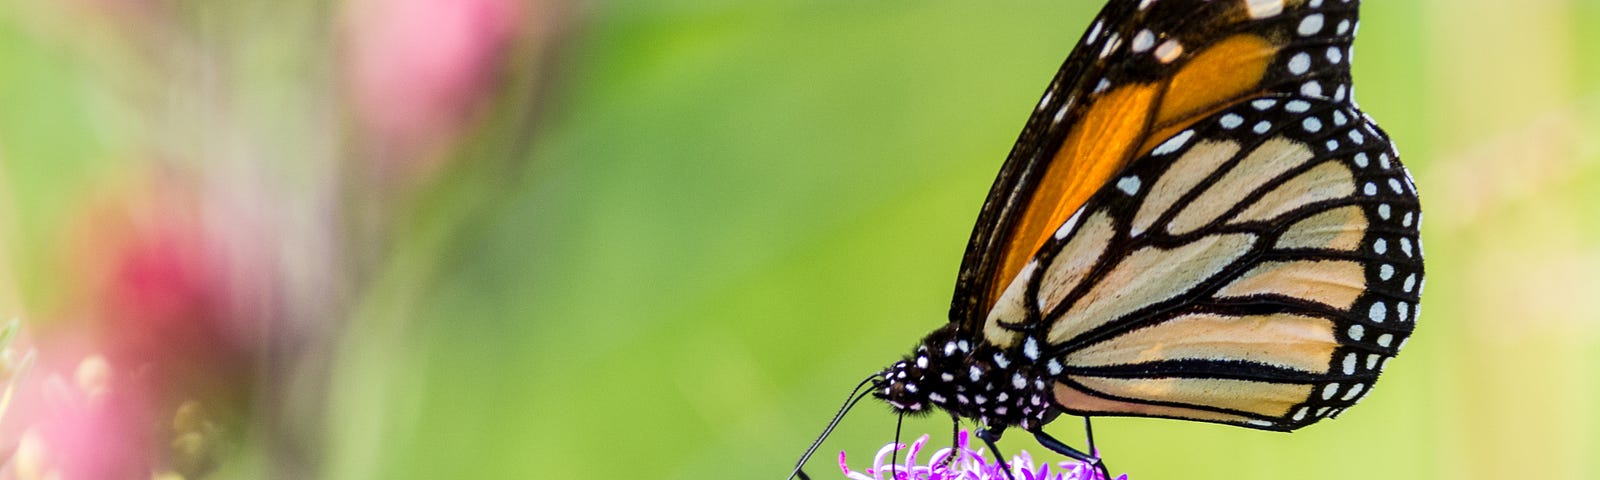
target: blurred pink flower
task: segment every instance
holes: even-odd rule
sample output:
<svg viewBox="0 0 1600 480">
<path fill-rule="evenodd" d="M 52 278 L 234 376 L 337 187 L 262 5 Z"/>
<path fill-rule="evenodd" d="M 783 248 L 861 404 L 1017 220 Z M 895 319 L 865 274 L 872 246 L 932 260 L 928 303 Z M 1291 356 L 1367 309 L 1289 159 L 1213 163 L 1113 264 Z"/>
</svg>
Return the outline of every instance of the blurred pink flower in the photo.
<svg viewBox="0 0 1600 480">
<path fill-rule="evenodd" d="M 262 319 L 242 316 L 235 304 L 241 293 L 264 289 L 263 285 L 241 285 L 232 279 L 250 276 L 230 275 L 239 268 L 252 268 L 229 263 L 230 243 L 201 221 L 199 198 L 187 192 L 182 182 L 154 181 L 108 192 L 108 199 L 92 205 L 70 237 L 74 239 L 68 252 L 78 267 L 74 273 L 82 290 L 74 293 L 75 316 L 85 323 L 79 326 L 97 334 L 97 349 L 113 363 L 146 373 L 143 380 L 164 397 L 157 400 L 169 403 L 197 397 L 228 407 L 246 399 L 254 370 L 251 365 L 261 343 Z M 249 224 L 228 224 L 228 228 L 249 230 Z M 231 217 L 228 222 L 247 221 Z"/>
<path fill-rule="evenodd" d="M 103 356 L 91 354 L 86 356 L 48 355 L 38 369 L 41 375 L 20 392 L 16 414 L 22 433 L 13 439 L 16 443 L 5 477 L 19 480 L 56 478 L 64 480 L 116 478 L 149 478 L 159 458 L 158 429 L 161 423 L 152 407 L 152 390 L 122 366 L 112 364 Z M 75 351 L 67 343 L 44 346 L 46 350 Z"/>
<path fill-rule="evenodd" d="M 360 122 L 377 143 L 402 152 L 395 159 L 406 159 L 408 153 L 427 149 L 457 133 L 493 86 L 510 46 L 522 25 L 523 7 L 517 0 L 352 0 L 346 5 L 345 24 L 348 84 Z"/>
<path fill-rule="evenodd" d="M 213 410 L 237 419 L 250 405 L 261 321 L 237 313 L 238 292 L 263 288 L 231 281 L 240 265 L 228 263 L 229 242 L 202 221 L 201 204 L 183 182 L 134 180 L 123 188 L 108 188 L 99 200 L 91 200 L 65 236 L 69 265 L 64 278 L 74 288 L 66 293 L 68 309 L 38 334 L 36 375 L 18 387 L 16 409 L 0 431 L 0 449 L 15 442 L 15 457 L 5 479 L 151 478 L 152 474 L 176 469 L 183 474 L 209 471 L 213 465 Z M 175 412 L 190 411 L 184 428 L 174 427 Z M 248 220 L 229 218 L 229 228 L 249 229 Z"/>
</svg>

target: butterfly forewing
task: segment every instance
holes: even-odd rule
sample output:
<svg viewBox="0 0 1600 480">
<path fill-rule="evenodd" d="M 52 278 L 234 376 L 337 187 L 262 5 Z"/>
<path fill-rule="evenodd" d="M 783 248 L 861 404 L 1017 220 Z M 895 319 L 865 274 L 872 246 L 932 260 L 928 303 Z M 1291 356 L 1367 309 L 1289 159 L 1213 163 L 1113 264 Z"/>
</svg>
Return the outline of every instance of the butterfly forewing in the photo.
<svg viewBox="0 0 1600 480">
<path fill-rule="evenodd" d="M 1123 0 L 1110 2 L 1097 17 L 1051 83 L 994 183 L 968 245 L 950 314 L 963 330 L 976 331 L 1012 280 L 1066 219 L 1135 159 L 1155 148 L 1156 144 L 1205 117 L 1245 99 L 1272 93 L 1294 93 L 1313 98 L 1345 98 L 1349 75 L 1345 65 L 1356 16 L 1356 2 L 1289 1 Z"/>
<path fill-rule="evenodd" d="M 975 235 L 972 248 L 991 248 L 985 259 L 994 261 L 994 297 L 982 319 L 971 323 L 988 342 L 1007 348 L 1026 338 L 1046 346 L 1047 369 L 1056 377 L 1055 398 L 1062 408 L 1078 414 L 1158 416 L 1288 431 L 1339 413 L 1362 397 L 1413 328 L 1422 275 L 1417 194 L 1389 139 L 1351 100 L 1348 71 L 1349 43 L 1355 28 L 1355 2 L 1175 1 L 1112 2 L 1072 58 L 1104 51 L 1110 64 L 1086 67 L 1093 90 L 1067 89 L 1070 125 L 1060 127 L 1061 147 L 1031 160 L 1014 153 L 1001 177 L 1036 188 L 1003 206 L 986 205 L 985 215 L 1011 212 L 997 223 L 1009 237 Z M 1155 49 L 1170 39 L 1185 51 L 1166 61 Z M 1054 104 L 1054 87 L 1030 127 Z M 1194 17 L 1174 16 L 1162 8 L 1191 9 Z M 1076 200 L 1084 183 L 1095 187 Z"/>
</svg>

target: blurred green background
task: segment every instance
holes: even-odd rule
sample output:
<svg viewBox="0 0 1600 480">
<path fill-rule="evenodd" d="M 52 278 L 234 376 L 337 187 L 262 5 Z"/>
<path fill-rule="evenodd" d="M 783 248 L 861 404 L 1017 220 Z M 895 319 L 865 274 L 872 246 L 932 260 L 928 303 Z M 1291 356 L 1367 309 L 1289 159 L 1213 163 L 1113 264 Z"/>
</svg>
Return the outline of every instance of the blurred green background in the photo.
<svg viewBox="0 0 1600 480">
<path fill-rule="evenodd" d="M 83 302 L 106 302 L 78 262 L 103 254 L 96 205 L 192 206 L 204 246 L 222 253 L 225 307 L 183 317 L 187 322 L 232 317 L 245 377 L 219 376 L 218 415 L 214 478 L 781 478 L 859 378 L 897 358 L 943 321 L 967 235 L 992 178 L 1045 85 L 1100 5 L 1090 1 L 925 2 L 541 1 L 478 9 L 470 33 L 502 28 L 495 14 L 515 18 L 491 47 L 445 49 L 441 57 L 480 55 L 494 66 L 444 87 L 361 100 L 366 91 L 424 83 L 435 77 L 383 74 L 384 55 L 413 58 L 419 50 L 382 50 L 394 38 L 360 33 L 383 18 L 384 2 L 77 0 L 49 4 L 0 0 L 0 308 L 39 338 L 35 378 L 48 377 L 50 337 L 117 330 L 118 304 L 84 313 Z M 1110 466 L 1136 480 L 1226 478 L 1600 478 L 1600 441 L 1600 80 L 1600 0 L 1429 0 L 1365 5 L 1354 65 L 1360 103 L 1395 139 L 1423 194 L 1429 280 L 1420 327 L 1373 395 L 1340 418 L 1290 435 L 1144 418 L 1097 420 L 1097 438 Z M 834 478 L 834 454 L 845 449 L 860 467 L 893 436 L 894 418 L 882 405 L 862 404 L 812 460 L 812 478 Z M 452 88 L 464 91 L 463 106 L 396 114 L 458 118 L 456 125 L 395 126 L 366 116 Z M 946 434 L 946 420 L 908 420 L 907 434 Z M 1081 445 L 1078 423 L 1067 417 L 1051 428 L 1056 436 Z M 28 423 L 25 383 L 7 423 Z M 1002 447 L 1043 451 L 1015 434 Z M 371 56 L 379 76 L 363 76 Z"/>
</svg>

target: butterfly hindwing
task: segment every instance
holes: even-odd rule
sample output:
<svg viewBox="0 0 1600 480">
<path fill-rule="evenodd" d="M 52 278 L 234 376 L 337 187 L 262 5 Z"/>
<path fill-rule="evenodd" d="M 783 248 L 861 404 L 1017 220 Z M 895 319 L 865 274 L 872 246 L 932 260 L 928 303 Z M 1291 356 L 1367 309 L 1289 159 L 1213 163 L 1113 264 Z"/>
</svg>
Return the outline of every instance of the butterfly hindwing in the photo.
<svg viewBox="0 0 1600 480">
<path fill-rule="evenodd" d="M 1004 294 L 986 321 L 985 339 L 1001 346 L 1032 336 L 1046 346 L 1047 367 L 1057 376 L 1057 403 L 1071 413 L 1171 417 L 1288 431 L 1338 413 L 1362 397 L 1412 329 L 1422 274 L 1417 193 L 1385 134 L 1349 103 L 1291 95 L 1268 95 L 1241 103 L 1192 125 L 1137 159 L 1056 230 Z"/>
</svg>

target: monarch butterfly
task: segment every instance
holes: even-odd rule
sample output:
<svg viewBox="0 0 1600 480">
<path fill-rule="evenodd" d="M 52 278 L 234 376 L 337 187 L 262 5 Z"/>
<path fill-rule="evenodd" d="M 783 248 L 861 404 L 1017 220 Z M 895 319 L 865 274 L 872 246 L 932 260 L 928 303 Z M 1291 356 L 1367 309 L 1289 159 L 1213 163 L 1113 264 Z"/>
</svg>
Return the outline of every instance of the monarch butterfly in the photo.
<svg viewBox="0 0 1600 480">
<path fill-rule="evenodd" d="M 907 415 L 941 411 L 977 422 L 990 446 L 1006 428 L 1021 428 L 1060 454 L 1104 465 L 1042 432 L 1057 415 L 1161 417 L 1288 432 L 1339 414 L 1362 398 L 1414 329 L 1422 283 L 1421 216 L 1416 188 L 1388 137 L 1354 102 L 1349 67 L 1360 2 L 1353 0 L 1112 0 L 1098 15 L 1048 87 L 999 173 L 978 218 L 960 269 L 948 323 L 925 337 L 910 355 L 865 380 L 821 437 L 825 438 L 849 407 L 869 394 Z M 821 441 L 820 437 L 796 467 L 795 474 Z"/>
</svg>

